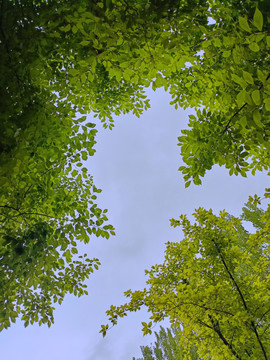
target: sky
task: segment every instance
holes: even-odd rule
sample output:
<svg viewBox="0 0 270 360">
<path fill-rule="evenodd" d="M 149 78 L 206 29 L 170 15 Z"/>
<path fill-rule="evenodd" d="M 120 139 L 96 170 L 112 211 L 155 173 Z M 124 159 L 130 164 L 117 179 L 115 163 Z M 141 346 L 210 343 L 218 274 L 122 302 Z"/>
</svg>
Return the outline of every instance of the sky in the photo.
<svg viewBox="0 0 270 360">
<path fill-rule="evenodd" d="M 149 344 L 154 340 L 154 336 L 142 336 L 141 322 L 149 319 L 145 309 L 120 320 L 118 325 L 112 328 L 104 339 L 99 332 L 100 326 L 107 323 L 105 311 L 112 305 L 121 305 L 125 300 L 123 292 L 129 289 L 135 290 L 144 288 L 146 278 L 143 271 L 153 265 L 162 262 L 166 241 L 181 241 L 181 230 L 170 228 L 169 219 L 175 218 L 184 213 L 191 216 L 195 208 L 202 206 L 215 212 L 225 209 L 233 215 L 238 216 L 249 195 L 262 195 L 265 187 L 269 187 L 269 180 L 265 172 L 243 178 L 229 175 L 226 169 L 215 166 L 204 178 L 201 186 L 192 185 L 186 190 L 181 174 L 178 169 L 182 164 L 177 139 L 182 129 L 187 127 L 188 116 L 193 110 L 175 110 L 169 104 L 170 96 L 160 89 L 155 92 L 148 91 L 151 101 L 151 108 L 138 119 L 130 114 L 115 119 L 115 127 L 112 131 L 103 129 L 101 125 L 96 125 L 99 130 L 97 137 L 96 153 L 86 164 L 94 179 L 95 185 L 103 190 L 98 199 L 98 205 L 109 210 L 107 216 L 116 229 L 116 235 L 108 240 L 94 237 L 89 244 L 80 246 L 82 252 L 87 252 L 90 258 L 98 257 L 102 263 L 100 269 L 93 274 L 87 282 L 89 295 L 78 298 L 70 295 L 66 297 L 61 306 L 57 306 L 55 312 L 55 324 L 50 328 L 33 325 L 25 328 L 19 320 L 7 330 L 2 331 L 0 337 L 1 358 L 7 360 L 130 360 L 134 357 L 138 358 L 141 354 L 139 346 Z M 158 324 L 153 330 L 159 331 Z M 93 120 L 89 114 L 89 122 Z"/>
</svg>

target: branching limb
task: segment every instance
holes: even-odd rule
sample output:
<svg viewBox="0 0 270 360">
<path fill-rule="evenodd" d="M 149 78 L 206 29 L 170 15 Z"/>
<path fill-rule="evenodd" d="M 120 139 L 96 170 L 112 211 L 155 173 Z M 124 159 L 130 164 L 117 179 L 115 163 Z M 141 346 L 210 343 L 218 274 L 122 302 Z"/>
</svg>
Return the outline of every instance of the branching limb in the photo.
<svg viewBox="0 0 270 360">
<path fill-rule="evenodd" d="M 211 322 L 212 326 L 212 328 L 219 337 L 224 344 L 224 345 L 228 347 L 232 353 L 238 360 L 242 360 L 242 357 L 239 355 L 237 353 L 233 348 L 232 346 L 227 340 L 222 333 L 220 329 L 219 323 L 216 319 L 215 321 L 211 315 L 209 315 L 209 318 Z"/>
<path fill-rule="evenodd" d="M 250 313 L 248 307 L 242 292 L 235 278 L 232 273 L 228 267 L 226 262 L 221 251 L 219 246 L 213 238 L 213 243 L 214 243 L 219 255 L 222 262 L 224 266 L 238 293 L 240 297 L 244 308 L 249 315 Z M 250 323 L 252 328 L 252 329 L 255 334 L 257 340 L 261 349 L 265 360 L 268 360 L 268 358 L 265 350 L 260 338 L 255 324 L 253 320 L 252 319 Z"/>
</svg>

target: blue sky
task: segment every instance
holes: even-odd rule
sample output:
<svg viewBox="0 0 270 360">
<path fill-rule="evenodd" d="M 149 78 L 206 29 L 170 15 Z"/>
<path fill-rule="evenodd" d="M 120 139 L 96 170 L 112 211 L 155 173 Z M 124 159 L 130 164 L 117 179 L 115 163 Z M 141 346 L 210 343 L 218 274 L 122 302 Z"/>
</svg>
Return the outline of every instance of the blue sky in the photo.
<svg viewBox="0 0 270 360">
<path fill-rule="evenodd" d="M 186 127 L 188 115 L 192 110 L 175 110 L 169 103 L 169 95 L 160 90 L 154 93 L 150 91 L 151 108 L 139 119 L 130 115 L 118 118 L 112 131 L 103 129 L 98 123 L 99 132 L 97 138 L 96 155 L 86 162 L 90 172 L 93 176 L 96 186 L 102 188 L 98 203 L 101 207 L 109 209 L 109 219 L 116 229 L 116 236 L 108 240 L 93 238 L 89 245 L 81 245 L 82 251 L 87 251 L 90 257 L 98 257 L 101 261 L 102 265 L 87 282 L 89 295 L 79 298 L 68 296 L 55 312 L 55 323 L 50 329 L 34 325 L 25 329 L 19 321 L 0 335 L 1 358 L 7 360 L 131 360 L 133 356 L 140 357 L 140 345 L 149 344 L 154 337 L 149 336 L 143 337 L 141 331 L 141 322 L 147 319 L 147 312 L 136 313 L 121 320 L 117 326 L 111 329 L 104 340 L 99 333 L 100 325 L 106 323 L 105 311 L 113 304 L 118 305 L 124 301 L 123 292 L 128 289 L 142 289 L 145 281 L 144 270 L 157 263 L 162 262 L 166 241 L 181 241 L 181 230 L 169 228 L 169 219 L 184 213 L 191 215 L 196 207 L 212 208 L 215 212 L 224 209 L 234 215 L 240 215 L 242 206 L 249 196 L 255 194 L 262 195 L 265 187 L 270 187 L 266 173 L 261 173 L 245 178 L 230 176 L 224 168 L 215 167 L 206 175 L 201 186 L 191 186 L 186 190 L 181 175 L 177 169 L 182 164 L 177 139 L 182 128 Z"/>
</svg>

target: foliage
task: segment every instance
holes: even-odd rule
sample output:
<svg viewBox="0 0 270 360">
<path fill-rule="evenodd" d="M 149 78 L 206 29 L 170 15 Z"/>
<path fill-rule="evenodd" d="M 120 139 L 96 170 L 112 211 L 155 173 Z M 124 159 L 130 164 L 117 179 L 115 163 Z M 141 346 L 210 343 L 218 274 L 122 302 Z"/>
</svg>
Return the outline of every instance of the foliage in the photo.
<svg viewBox="0 0 270 360">
<path fill-rule="evenodd" d="M 92 178 L 83 165 L 88 156 L 94 154 L 95 134 L 95 124 L 85 122 L 85 117 L 76 120 L 76 109 L 70 101 L 59 101 L 59 96 L 50 84 L 53 80 L 53 75 L 46 72 L 48 58 L 41 52 L 50 49 L 42 47 L 44 33 L 42 27 L 38 26 L 37 18 L 42 17 L 41 9 L 44 4 L 38 5 L 27 2 L 20 4 L 9 1 L 1 1 L 1 31 L 1 87 L 0 156 L 0 219 L 1 223 L 0 240 L 0 330 L 6 328 L 20 316 L 26 326 L 31 322 L 47 323 L 49 327 L 53 319 L 53 302 L 61 303 L 67 291 L 79 296 L 87 292 L 83 283 L 99 264 L 97 259 L 90 260 L 85 255 L 78 255 L 77 240 L 88 243 L 92 234 L 107 238 L 114 233 L 113 227 L 107 224 L 106 210 L 102 211 L 96 204 L 97 193 L 101 191 L 94 186 Z M 56 43 L 50 42 L 51 53 Z"/>
<path fill-rule="evenodd" d="M 68 177 L 60 167 L 50 167 L 47 173 L 40 176 L 37 169 L 29 174 L 22 173 L 7 186 L 5 186 L 6 191 L 10 191 L 8 204 L 1 205 L 1 219 L 0 278 L 1 291 L 0 302 L 0 329 L 6 328 L 20 315 L 26 326 L 36 321 L 50 325 L 53 320 L 53 310 L 52 301 L 61 303 L 66 293 L 69 292 L 79 296 L 87 292 L 83 282 L 92 273 L 94 268 L 98 268 L 99 263 L 97 259 L 90 260 L 84 255 L 78 255 L 76 239 L 88 243 L 91 233 L 108 238 L 110 233 L 114 233 L 112 225 L 103 225 L 107 221 L 106 212 L 99 209 L 95 203 L 95 192 L 100 192 L 92 183 L 91 178 L 83 179 L 81 174 L 74 178 Z M 62 177 L 57 176 L 63 172 Z"/>
<path fill-rule="evenodd" d="M 199 356 L 207 359 L 210 355 L 215 359 L 268 359 L 270 355 L 270 316 L 269 295 L 270 283 L 269 262 L 270 256 L 269 249 L 270 205 L 264 213 L 254 203 L 245 207 L 243 218 L 249 221 L 257 227 L 257 231 L 253 234 L 244 229 L 241 219 L 230 216 L 225 211 L 221 211 L 218 217 L 212 211 L 199 208 L 194 213 L 195 221 L 194 225 L 182 214 L 178 220 L 172 219 L 170 224 L 174 227 L 183 226 L 184 239 L 177 243 L 167 243 L 164 264 L 154 265 L 148 272 L 147 287 L 140 291 L 126 291 L 125 296 L 129 299 L 128 303 L 118 307 L 112 306 L 107 312 L 110 321 L 114 326 L 120 317 L 126 316 L 128 311 L 136 311 L 145 305 L 151 314 L 151 323 L 143 323 L 143 334 L 151 333 L 152 322 L 158 322 L 168 317 L 173 327 L 184 326 L 180 341 L 184 348 L 189 348 L 192 343 L 197 347 Z M 106 333 L 108 326 L 103 325 L 101 332 Z"/>
<path fill-rule="evenodd" d="M 92 234 L 108 238 L 114 231 L 112 225 L 105 225 L 107 216 L 95 203 L 97 189 L 83 164 L 95 151 L 95 124 L 87 123 L 85 115 L 92 111 L 109 129 L 113 127 L 112 115 L 131 112 L 138 116 L 150 106 L 144 90 L 151 85 L 153 89 L 162 87 L 172 94 L 172 105 L 197 108 L 197 116 L 190 118 L 191 130 L 186 130 L 179 139 L 185 167 L 181 168 L 188 187 L 191 179 L 198 185 L 201 177 L 215 163 L 226 166 L 236 175 L 239 171 L 244 177 L 249 167 L 254 171 L 269 168 L 269 30 L 267 1 L 195 0 L 142 0 L 66 1 L 54 0 L 0 0 L 0 92 L 0 214 L 1 228 L 0 239 L 1 285 L 4 290 L 1 294 L 1 330 L 22 313 L 26 326 L 30 321 L 52 322 L 51 302 L 60 300 L 66 291 L 76 293 L 76 286 L 66 287 L 67 283 L 87 277 L 91 268 L 85 268 L 83 260 L 76 260 L 75 240 L 87 242 Z M 66 262 L 72 261 L 73 256 L 79 267 L 71 274 Z M 69 280 L 60 280 L 62 269 Z M 56 290 L 56 278 L 60 291 Z M 207 21 L 214 18 L 215 24 Z"/>
<path fill-rule="evenodd" d="M 183 348 L 180 344 L 180 338 L 179 334 L 182 330 L 180 328 L 176 329 L 163 329 L 162 325 L 158 333 L 156 331 L 155 334 L 156 340 L 154 346 L 141 346 L 141 351 L 143 356 L 144 357 L 136 360 L 182 360 L 184 356 L 184 352 Z M 193 345 L 190 350 L 190 355 L 192 360 L 198 360 L 196 349 Z"/>
<path fill-rule="evenodd" d="M 171 26 L 180 10 L 186 29 L 185 34 L 197 21 L 206 23 L 206 15 L 200 16 L 196 15 L 191 22 L 183 18 L 188 14 L 194 15 L 197 10 L 203 9 L 204 1 L 193 0 L 189 4 L 172 1 L 149 2 L 145 0 L 138 1 L 93 1 L 89 3 L 82 0 L 77 2 L 69 1 L 50 1 L 46 2 L 26 1 L 22 3 L 2 0 L 1 32 L 2 36 L 1 48 L 4 55 L 1 61 L 1 72 L 8 71 L 1 83 L 3 94 L 3 108 L 5 116 L 9 116 L 11 110 L 16 115 L 39 99 L 53 92 L 57 94 L 48 102 L 70 108 L 69 103 L 79 112 L 95 111 L 104 122 L 107 117 L 111 119 L 111 113 L 116 113 L 132 111 L 138 116 L 149 103 L 143 104 L 143 87 L 147 86 L 156 76 L 158 71 L 169 65 L 170 50 L 165 51 L 171 40 Z"/>
<path fill-rule="evenodd" d="M 196 108 L 196 115 L 189 115 L 189 130 L 184 130 L 178 140 L 185 165 L 181 167 L 187 187 L 192 179 L 195 184 L 201 184 L 200 177 L 215 164 L 223 165 L 228 168 L 230 174 L 246 176 L 247 172 L 251 169 L 253 174 L 258 170 L 269 170 L 269 147 L 270 95 L 269 68 L 270 64 L 269 49 L 270 45 L 269 2 L 257 2 L 262 11 L 254 7 L 256 2 L 248 1 L 243 4 L 242 13 L 235 7 L 228 8 L 229 1 L 218 3 L 214 1 L 209 15 L 215 23 L 202 27 L 203 34 L 197 48 L 198 54 L 191 66 L 170 77 L 171 92 L 174 99 L 171 103 L 185 107 L 191 106 Z"/>
<path fill-rule="evenodd" d="M 206 23 L 206 15 L 198 15 L 194 12 L 204 8 L 206 0 L 194 0 L 189 3 L 174 1 L 90 1 L 40 1 L 0 0 L 0 70 L 1 74 L 0 125 L 0 269 L 1 273 L 0 320 L 0 330 L 9 326 L 20 315 L 26 324 L 35 322 L 52 324 L 53 318 L 52 302 L 61 301 L 67 291 L 80 294 L 84 293 L 82 281 L 89 275 L 97 261 L 88 259 L 88 266 L 77 255 L 76 244 L 78 240 L 87 243 L 91 234 L 108 238 L 115 231 L 111 225 L 106 225 L 107 216 L 95 203 L 98 190 L 83 164 L 95 151 L 95 124 L 86 122 L 85 114 L 93 110 L 106 127 L 112 128 L 112 115 L 131 111 L 138 116 L 150 106 L 143 89 L 155 78 L 161 83 L 162 79 L 158 72 L 167 65 L 170 53 L 171 24 L 181 17 L 187 33 L 198 22 Z M 188 13 L 194 15 L 191 22 L 185 18 Z"/>
</svg>

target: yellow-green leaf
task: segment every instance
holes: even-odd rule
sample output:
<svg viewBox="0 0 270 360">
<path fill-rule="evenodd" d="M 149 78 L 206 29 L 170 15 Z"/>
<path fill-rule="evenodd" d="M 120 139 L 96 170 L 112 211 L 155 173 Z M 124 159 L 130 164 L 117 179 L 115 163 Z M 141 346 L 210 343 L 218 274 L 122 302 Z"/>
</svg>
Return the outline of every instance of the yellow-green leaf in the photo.
<svg viewBox="0 0 270 360">
<path fill-rule="evenodd" d="M 265 100 L 264 98 L 265 107 L 267 111 L 270 111 L 270 98 L 266 98 Z"/>
<path fill-rule="evenodd" d="M 264 72 L 259 69 L 257 69 L 257 75 L 259 80 L 263 83 L 265 82 L 263 81 L 265 81 L 267 77 Z"/>
<path fill-rule="evenodd" d="M 260 31 L 262 30 L 263 24 L 263 16 L 261 12 L 258 8 L 256 8 L 253 19 L 253 23 L 256 28 Z"/>
<path fill-rule="evenodd" d="M 246 17 L 241 17 L 240 15 L 239 20 L 239 24 L 242 29 L 250 33 L 251 31 L 251 29 L 249 25 Z"/>
<path fill-rule="evenodd" d="M 237 102 L 237 104 L 240 108 L 243 104 L 247 103 L 246 102 L 246 92 L 247 91 L 243 90 L 241 91 L 237 94 L 236 100 Z"/>
<path fill-rule="evenodd" d="M 245 81 L 248 83 L 253 85 L 254 83 L 252 75 L 248 72 L 244 71 L 243 72 L 243 76 Z"/>
<path fill-rule="evenodd" d="M 255 42 L 253 42 L 249 44 L 249 49 L 253 51 L 254 52 L 258 52 L 260 49 L 259 45 Z"/>
<path fill-rule="evenodd" d="M 227 50 L 225 51 L 224 51 L 222 55 L 224 58 L 228 58 L 231 54 L 231 50 Z"/>
<path fill-rule="evenodd" d="M 263 125 L 261 121 L 261 115 L 259 109 L 256 109 L 253 114 L 253 119 L 256 125 L 261 128 L 263 127 Z"/>
<path fill-rule="evenodd" d="M 256 105 L 260 105 L 261 101 L 260 95 L 260 91 L 258 90 L 254 90 L 252 93 L 252 99 Z"/>
<path fill-rule="evenodd" d="M 79 43 L 83 46 L 85 46 L 89 45 L 90 42 L 86 40 L 84 40 Z"/>
<path fill-rule="evenodd" d="M 72 28 L 72 31 L 75 35 L 78 31 L 78 28 L 74 25 Z"/>
<path fill-rule="evenodd" d="M 84 72 L 81 76 L 81 80 L 83 84 L 86 80 L 86 75 Z"/>
<path fill-rule="evenodd" d="M 66 32 L 67 32 L 71 29 L 71 25 L 69 24 L 65 26 L 63 30 Z"/>
</svg>

